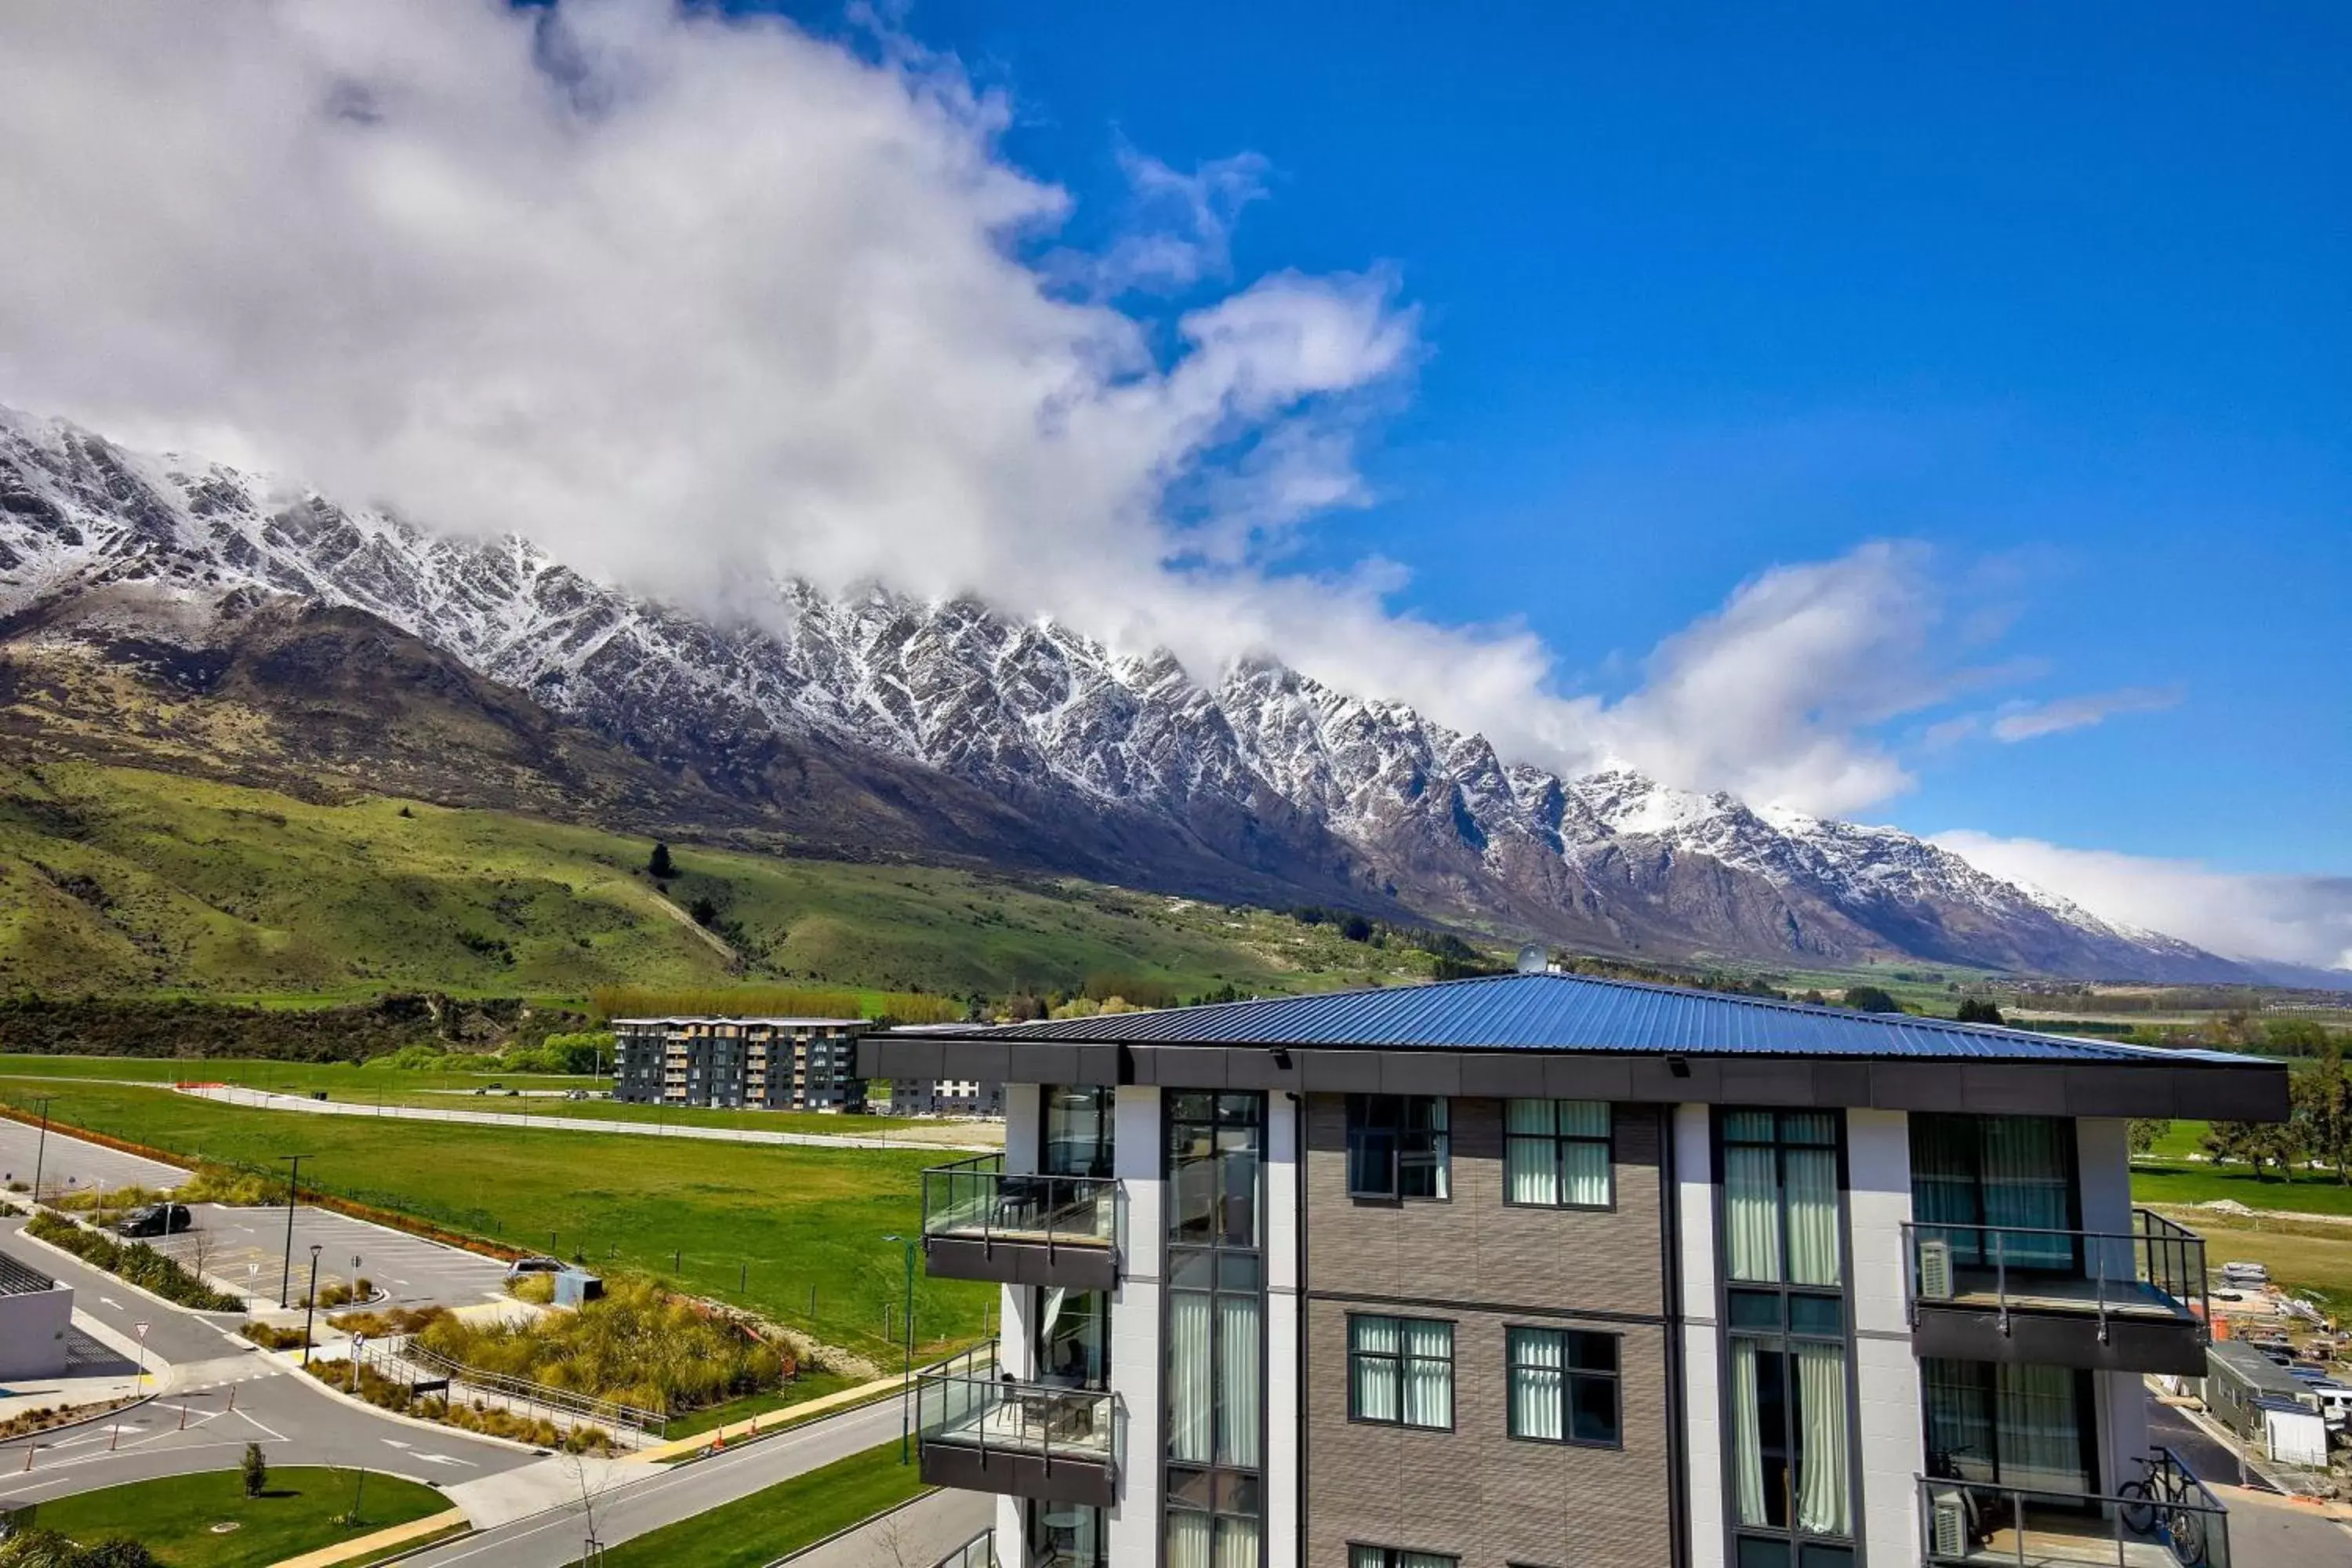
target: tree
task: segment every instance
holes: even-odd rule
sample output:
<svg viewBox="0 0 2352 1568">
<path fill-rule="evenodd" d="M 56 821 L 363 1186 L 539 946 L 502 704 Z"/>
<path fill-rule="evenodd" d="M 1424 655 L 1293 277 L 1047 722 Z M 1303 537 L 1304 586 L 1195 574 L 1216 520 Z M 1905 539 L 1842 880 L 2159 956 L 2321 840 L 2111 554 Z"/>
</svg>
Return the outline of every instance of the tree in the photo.
<svg viewBox="0 0 2352 1568">
<path fill-rule="evenodd" d="M 2352 1185 L 2352 1081 L 2347 1081 L 2340 1047 L 2331 1042 L 2315 1066 L 2295 1075 L 2293 1084 L 2294 1116 L 2303 1133 L 2303 1151 L 2306 1159 L 2326 1163 L 2333 1169 L 2340 1183 Z"/>
<path fill-rule="evenodd" d="M 664 842 L 656 842 L 649 855 L 647 868 L 648 874 L 656 880 L 667 880 L 677 876 L 677 869 L 668 846 Z"/>
<path fill-rule="evenodd" d="M 1340 933 L 1344 940 L 1355 942 L 1369 942 L 1373 933 L 1373 929 L 1370 921 L 1359 915 L 1349 915 L 1340 927 Z"/>
<path fill-rule="evenodd" d="M 697 924 L 706 928 L 710 927 L 718 918 L 719 910 L 714 901 L 706 894 L 694 899 L 689 908 L 689 912 Z"/>
<path fill-rule="evenodd" d="M 1844 1005 L 1864 1012 L 1893 1014 L 1901 1013 L 1904 1009 L 1890 994 L 1881 988 L 1869 985 L 1848 986 L 1843 994 Z"/>
<path fill-rule="evenodd" d="M 268 1483 L 268 1464 L 263 1451 L 258 1442 L 248 1442 L 244 1452 L 241 1468 L 245 1495 L 250 1499 L 260 1497 Z"/>
<path fill-rule="evenodd" d="M 162 1564 L 146 1547 L 128 1537 L 110 1537 L 88 1547 L 79 1546 L 63 1534 L 50 1530 L 35 1528 L 18 1531 L 0 1543 L 0 1568 L 162 1568 Z"/>
<path fill-rule="evenodd" d="M 2134 1119 L 2129 1122 L 2127 1134 L 2130 1153 L 2137 1157 L 2144 1157 L 2153 1153 L 2158 1142 L 2170 1132 L 2171 1122 L 2165 1119 Z"/>
<path fill-rule="evenodd" d="M 2006 1021 L 1999 1007 L 1989 1000 L 1978 998 L 1966 998 L 1960 1002 L 1956 1016 L 1958 1022 L 2004 1026 Z"/>
</svg>

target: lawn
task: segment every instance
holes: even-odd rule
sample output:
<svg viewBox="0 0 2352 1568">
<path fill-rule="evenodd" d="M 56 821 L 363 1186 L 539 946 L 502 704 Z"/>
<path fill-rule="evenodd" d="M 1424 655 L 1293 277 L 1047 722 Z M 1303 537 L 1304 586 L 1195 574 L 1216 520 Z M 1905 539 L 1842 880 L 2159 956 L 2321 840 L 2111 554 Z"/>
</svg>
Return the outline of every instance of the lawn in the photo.
<svg viewBox="0 0 2352 1568">
<path fill-rule="evenodd" d="M 2209 1267 L 2217 1270 L 2226 1260 L 2257 1261 L 2268 1266 L 2273 1280 L 2285 1289 L 2311 1294 L 2322 1308 L 2341 1319 L 2352 1318 L 2352 1225 L 2228 1215 L 2208 1210 L 2175 1210 L 2170 1215 L 2201 1234 L 2207 1241 Z"/>
<path fill-rule="evenodd" d="M 918 1465 L 899 1463 L 899 1444 L 894 1440 L 609 1549 L 602 1560 L 606 1568 L 668 1568 L 691 1563 L 697 1568 L 763 1568 L 777 1559 L 924 1493 Z"/>
<path fill-rule="evenodd" d="M 216 1104 L 163 1090 L 93 1082 L 83 1088 L 0 1078 L 0 1100 L 22 1107 L 33 1094 L 53 1095 L 52 1119 L 181 1155 L 270 1170 L 282 1152 L 305 1152 L 305 1184 L 526 1248 L 583 1256 L 596 1265 L 636 1267 L 896 1366 L 896 1342 L 887 1326 L 903 1300 L 903 1253 L 884 1236 L 919 1234 L 919 1171 L 941 1157 L 925 1152 L 729 1144 L 361 1118 L 314 1118 Z M 930 1279 L 919 1268 L 915 1287 L 917 1333 L 927 1350 L 977 1338 L 995 1292 L 981 1283 Z"/>
<path fill-rule="evenodd" d="M 448 1500 L 432 1488 L 383 1475 L 345 1469 L 299 1467 L 271 1469 L 263 1497 L 247 1500 L 239 1473 L 231 1470 L 132 1483 L 40 1503 L 36 1522 L 87 1544 L 110 1535 L 131 1534 L 172 1568 L 253 1568 L 450 1510 Z M 362 1521 L 352 1526 L 332 1522 L 352 1506 L 355 1491 L 360 1498 Z M 214 1534 L 213 1526 L 234 1521 L 235 1531 Z"/>
<path fill-rule="evenodd" d="M 2294 1212 L 2352 1215 L 2352 1188 L 2338 1181 L 2334 1173 L 2298 1172 L 2290 1179 L 2274 1176 L 2258 1180 L 2246 1168 L 2186 1163 L 2179 1164 L 2135 1164 L 2130 1176 L 2135 1202 L 2152 1205 L 2195 1205 L 2222 1199 L 2233 1200 L 2251 1208 Z"/>
</svg>

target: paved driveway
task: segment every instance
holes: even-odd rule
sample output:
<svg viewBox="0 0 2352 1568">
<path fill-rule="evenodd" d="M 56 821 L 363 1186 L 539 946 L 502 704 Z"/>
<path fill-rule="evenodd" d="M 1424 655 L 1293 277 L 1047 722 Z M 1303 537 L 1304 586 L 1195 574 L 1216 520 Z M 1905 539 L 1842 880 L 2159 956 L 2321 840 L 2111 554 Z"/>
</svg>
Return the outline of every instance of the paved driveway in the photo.
<svg viewBox="0 0 2352 1568">
<path fill-rule="evenodd" d="M 389 1306 L 467 1306 L 502 1297 L 506 1266 L 497 1260 L 308 1205 L 293 1210 L 289 1280 L 288 1216 L 285 1208 L 242 1208 L 194 1205 L 196 1231 L 158 1240 L 156 1246 L 194 1268 L 201 1258 L 204 1271 L 235 1288 L 275 1301 L 283 1289 L 288 1305 L 299 1307 L 306 1298 L 312 1245 L 320 1247 L 318 1264 L 320 1287 L 363 1274 L 389 1294 Z"/>
<path fill-rule="evenodd" d="M 186 1178 L 186 1170 L 74 1138 L 50 1128 L 44 1146 L 41 1128 L 0 1119 L 0 1182 L 32 1183 L 37 1157 L 43 1192 L 55 1192 L 67 1186 L 115 1188 L 134 1184 L 152 1188 L 172 1187 Z"/>
</svg>

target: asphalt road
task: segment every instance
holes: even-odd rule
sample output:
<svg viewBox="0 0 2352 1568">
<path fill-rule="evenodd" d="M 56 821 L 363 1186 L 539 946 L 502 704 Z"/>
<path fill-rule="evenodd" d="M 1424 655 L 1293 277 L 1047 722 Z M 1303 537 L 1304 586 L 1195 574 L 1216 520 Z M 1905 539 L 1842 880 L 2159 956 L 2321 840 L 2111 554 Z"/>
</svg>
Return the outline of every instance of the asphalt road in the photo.
<svg viewBox="0 0 2352 1568">
<path fill-rule="evenodd" d="M 43 1148 L 41 1128 L 0 1119 L 0 1182 L 33 1182 L 37 1155 L 42 1190 L 48 1193 L 69 1185 L 86 1188 L 95 1184 L 110 1188 L 133 1184 L 157 1188 L 175 1185 L 189 1174 L 185 1170 L 79 1140 L 50 1128 Z"/>
<path fill-rule="evenodd" d="M 898 1436 L 901 1418 L 897 1401 L 885 1401 L 734 1448 L 715 1457 L 675 1467 L 610 1488 L 591 1500 L 596 1531 L 608 1546 L 694 1515 Z M 516 1521 L 405 1560 L 433 1568 L 562 1568 L 579 1560 L 588 1523 L 583 1508 L 576 1502 Z"/>
<path fill-rule="evenodd" d="M 36 1500 L 130 1481 L 234 1467 L 247 1442 L 258 1441 L 272 1462 L 362 1467 L 440 1486 L 504 1473 L 535 1462 L 530 1450 L 478 1440 L 457 1431 L 399 1421 L 343 1403 L 231 1331 L 237 1316 L 185 1312 L 131 1290 L 117 1279 L 22 1239 L 7 1239 L 5 1249 L 74 1288 L 76 1310 L 135 1341 L 142 1322 L 150 1369 L 173 1368 L 176 1388 L 110 1422 L 0 1446 L 0 1500 Z M 22 1222 L 10 1220 L 0 1232 L 11 1237 Z"/>
<path fill-rule="evenodd" d="M 152 1243 L 193 1268 L 201 1258 L 203 1271 L 236 1289 L 276 1300 L 284 1287 L 289 1305 L 299 1307 L 306 1298 L 311 1246 L 318 1245 L 320 1286 L 363 1274 L 389 1296 L 388 1306 L 467 1306 L 502 1297 L 506 1266 L 494 1259 L 306 1205 L 294 1209 L 289 1284 L 287 1214 L 284 1208 L 242 1208 L 193 1205 L 196 1229 Z"/>
</svg>

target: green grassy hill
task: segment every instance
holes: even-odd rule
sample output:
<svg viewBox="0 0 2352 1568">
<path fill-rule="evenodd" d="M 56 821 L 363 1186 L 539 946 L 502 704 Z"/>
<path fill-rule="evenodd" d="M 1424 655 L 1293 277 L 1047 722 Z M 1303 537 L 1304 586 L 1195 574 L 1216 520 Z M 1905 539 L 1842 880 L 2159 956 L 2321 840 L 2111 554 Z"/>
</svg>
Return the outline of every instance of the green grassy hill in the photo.
<svg viewBox="0 0 2352 1568">
<path fill-rule="evenodd" d="M 1285 991 L 1427 977 L 1428 956 L 1347 942 L 1329 925 L 1067 880 L 1023 881 L 973 871 L 783 858 L 735 849 L 673 846 L 679 875 L 665 887 L 645 874 L 649 840 L 491 810 L 446 808 L 379 796 L 331 802 L 133 768 L 61 763 L 0 768 L 0 988 L 64 995 L 174 992 L 222 997 L 261 994 L 359 996 L 394 989 L 575 998 L 600 985 L 695 988 L 750 977 L 971 995 L 1076 988 L 1095 976 L 1133 977 L 1192 995 L 1223 987 Z M 717 931 L 698 928 L 688 911 L 707 899 Z"/>
</svg>

